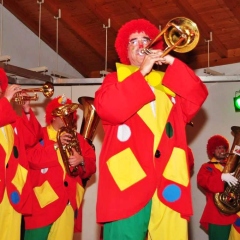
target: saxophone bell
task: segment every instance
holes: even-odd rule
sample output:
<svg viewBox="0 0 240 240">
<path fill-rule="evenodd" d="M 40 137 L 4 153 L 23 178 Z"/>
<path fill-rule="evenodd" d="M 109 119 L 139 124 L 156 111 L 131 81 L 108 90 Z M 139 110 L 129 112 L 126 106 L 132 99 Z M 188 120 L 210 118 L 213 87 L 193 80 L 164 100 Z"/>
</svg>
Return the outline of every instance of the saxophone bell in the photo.
<svg viewBox="0 0 240 240">
<path fill-rule="evenodd" d="M 90 97 L 82 96 L 84 97 L 79 97 L 78 100 L 83 109 L 83 117 L 80 133 L 88 142 L 92 147 L 95 151 L 95 147 L 92 142 L 93 142 L 94 135 L 98 125 L 100 119 L 97 113 L 93 104 L 94 100 L 94 98 Z"/>
</svg>

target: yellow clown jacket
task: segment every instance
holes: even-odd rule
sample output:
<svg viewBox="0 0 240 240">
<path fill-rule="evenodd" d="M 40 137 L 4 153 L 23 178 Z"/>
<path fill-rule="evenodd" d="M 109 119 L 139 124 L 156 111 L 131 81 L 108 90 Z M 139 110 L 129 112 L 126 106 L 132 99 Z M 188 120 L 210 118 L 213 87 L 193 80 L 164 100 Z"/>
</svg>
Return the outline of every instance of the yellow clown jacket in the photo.
<svg viewBox="0 0 240 240">
<path fill-rule="evenodd" d="M 156 190 L 159 200 L 172 209 L 180 213 L 183 218 L 189 219 L 192 214 L 192 209 L 188 163 L 187 144 L 185 130 L 186 124 L 190 121 L 200 108 L 208 94 L 206 87 L 190 68 L 179 60 L 175 59 L 174 63 L 168 67 L 165 73 L 154 71 L 144 78 L 137 68 L 120 64 L 117 64 L 117 71 L 106 76 L 101 87 L 96 91 L 94 104 L 98 113 L 101 118 L 105 134 L 99 161 L 99 177 L 97 201 L 97 222 L 102 223 L 126 218 L 131 216 L 143 208 L 152 198 Z"/>
</svg>

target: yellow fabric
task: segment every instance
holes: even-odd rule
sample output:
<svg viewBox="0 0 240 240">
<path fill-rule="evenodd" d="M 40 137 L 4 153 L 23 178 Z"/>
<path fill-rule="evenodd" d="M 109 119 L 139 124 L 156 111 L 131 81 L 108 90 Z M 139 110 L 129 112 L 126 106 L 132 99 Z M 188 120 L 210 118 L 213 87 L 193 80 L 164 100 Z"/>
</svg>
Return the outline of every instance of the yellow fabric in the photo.
<svg viewBox="0 0 240 240">
<path fill-rule="evenodd" d="M 0 239 L 3 240 L 19 240 L 20 238 L 21 215 L 21 214 L 15 211 L 9 202 L 7 194 L 5 189 L 3 200 L 0 205 Z"/>
<path fill-rule="evenodd" d="M 111 157 L 107 162 L 108 167 L 116 183 L 121 191 L 122 191 L 131 186 L 145 177 L 146 177 L 146 175 L 132 152 L 130 148 L 128 148 Z"/>
<path fill-rule="evenodd" d="M 76 198 L 77 208 L 79 208 L 81 204 L 84 194 L 84 188 L 78 183 L 77 182 L 76 191 Z"/>
<path fill-rule="evenodd" d="M 157 240 L 161 239 L 174 240 L 187 240 L 188 238 L 187 225 L 187 220 L 182 218 L 178 212 L 176 212 L 169 208 L 161 202 L 159 200 L 157 196 L 157 192 L 155 192 L 152 201 L 151 217 L 148 229 L 149 230 L 148 235 L 148 240 Z"/>
<path fill-rule="evenodd" d="M 58 199 L 58 195 L 56 194 L 54 190 L 51 186 L 48 181 L 45 181 L 41 186 L 33 188 L 35 194 L 41 207 L 42 208 Z"/>
<path fill-rule="evenodd" d="M 58 131 L 55 130 L 52 125 L 48 125 L 47 128 L 48 135 L 50 140 L 55 141 L 56 143 L 57 139 L 57 135 Z M 59 148 L 55 151 L 57 151 L 57 154 L 59 163 L 61 166 L 64 172 L 63 177 L 64 180 L 66 173 L 66 171 L 62 158 Z"/>
<path fill-rule="evenodd" d="M 168 117 L 173 105 L 172 103 L 166 94 L 160 90 L 156 89 L 154 89 L 154 93 L 156 97 L 156 101 L 145 105 L 138 112 L 138 114 L 150 129 L 155 136 L 154 139 L 154 147 L 153 152 L 154 154 L 158 146 L 160 139 L 165 128 L 165 127 Z M 155 113 L 154 115 L 154 111 L 158 111 Z M 156 104 L 156 107 L 153 105 Z"/>
<path fill-rule="evenodd" d="M 220 164 L 213 164 L 215 168 L 219 169 L 218 170 L 222 172 L 224 168 L 224 166 Z M 218 160 L 217 159 L 213 157 L 210 161 L 211 162 L 218 162 Z"/>
<path fill-rule="evenodd" d="M 138 111 L 138 114 L 143 120 L 155 135 L 154 140 L 154 144 L 153 153 L 155 153 L 159 143 L 161 137 L 168 117 L 173 105 L 169 98 L 166 94 L 171 95 L 169 96 L 175 97 L 175 93 L 161 84 L 164 73 L 157 71 L 153 71 L 145 77 L 146 81 L 148 82 L 150 86 L 153 86 L 153 90 L 157 100 L 143 106 L 143 108 Z M 122 81 L 131 74 L 137 71 L 139 68 L 135 66 L 127 65 L 116 63 L 118 77 L 118 81 Z"/>
<path fill-rule="evenodd" d="M 12 180 L 12 184 L 16 187 L 20 194 L 22 193 L 22 190 L 26 181 L 27 176 L 28 172 L 25 168 L 18 164 L 15 176 L 14 177 Z"/>
<path fill-rule="evenodd" d="M 228 240 L 239 240 L 240 238 L 240 233 L 235 229 L 233 225 L 232 224 L 231 228 Z"/>
<path fill-rule="evenodd" d="M 169 160 L 164 170 L 163 175 L 165 178 L 178 183 L 184 186 L 187 186 L 189 183 L 189 177 L 187 173 L 188 172 L 188 168 L 187 163 L 185 151 L 183 149 L 177 148 L 175 147 L 173 150 Z"/>
<path fill-rule="evenodd" d="M 166 87 L 162 85 L 162 79 L 164 75 L 164 73 L 163 72 L 155 71 L 154 70 L 148 74 L 145 78 L 148 83 L 152 86 L 158 88 L 158 89 L 163 91 L 167 94 L 174 97 L 175 95 L 176 94 Z M 129 65 L 125 65 L 120 63 L 116 63 L 117 74 L 118 76 L 118 81 L 121 82 L 127 77 L 138 70 L 140 68 L 138 67 Z"/>
<path fill-rule="evenodd" d="M 6 153 L 5 163 L 6 165 L 8 161 L 12 151 L 14 142 L 14 131 L 11 125 L 9 124 L 5 126 L 0 128 L 0 146 L 1 144 Z"/>
<path fill-rule="evenodd" d="M 65 209 L 59 218 L 54 222 L 52 226 L 47 240 L 71 240 L 73 239 L 74 227 L 74 212 L 72 207 L 70 206 L 72 205 L 67 205 Z"/>
</svg>

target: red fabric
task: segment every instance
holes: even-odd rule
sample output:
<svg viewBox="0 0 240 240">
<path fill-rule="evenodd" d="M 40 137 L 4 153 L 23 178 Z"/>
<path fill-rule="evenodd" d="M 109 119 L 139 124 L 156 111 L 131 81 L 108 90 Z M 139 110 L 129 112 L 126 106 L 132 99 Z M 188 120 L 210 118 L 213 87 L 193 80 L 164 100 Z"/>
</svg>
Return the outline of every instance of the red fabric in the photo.
<svg viewBox="0 0 240 240">
<path fill-rule="evenodd" d="M 5 72 L 1 67 L 0 70 L 0 85 L 3 92 L 5 92 L 6 89 L 8 85 L 8 79 Z"/>
<path fill-rule="evenodd" d="M 8 124 L 11 124 L 14 131 L 14 140 L 12 152 L 8 161 L 5 166 L 5 158 L 6 154 L 5 150 L 1 144 L 0 147 L 0 203 L 2 200 L 3 196 L 5 188 L 6 188 L 8 196 L 10 203 L 14 209 L 20 213 L 25 214 L 30 214 L 32 209 L 31 200 L 31 187 L 30 183 L 29 174 L 27 176 L 26 182 L 19 182 L 22 186 L 22 193 L 18 190 L 12 181 L 16 174 L 17 168 L 21 166 L 27 170 L 29 169 L 29 166 L 27 160 L 25 148 L 26 147 L 25 143 L 32 144 L 36 142 L 36 138 L 32 136 L 37 136 L 37 132 L 33 132 L 38 128 L 39 124 L 31 110 L 30 121 L 26 118 L 25 114 L 21 117 L 16 114 L 8 100 L 5 98 L 0 98 L 0 110 L 1 114 L 0 121 L 0 128 Z"/>
<path fill-rule="evenodd" d="M 206 87 L 198 77 L 183 63 L 175 58 L 173 65 L 169 66 L 163 80 L 163 84 L 177 94 L 175 98 L 176 104 L 174 104 L 167 121 L 172 127 L 175 136 L 171 138 L 164 132 L 157 149 L 160 151 L 160 157 L 155 157 L 153 151 L 153 146 L 154 136 L 150 129 L 140 117 L 137 113 L 144 105 L 154 100 L 155 96 L 153 92 L 139 71 L 134 73 L 121 82 L 118 82 L 116 73 L 107 75 L 102 85 L 95 94 L 95 99 L 94 104 L 98 114 L 101 118 L 105 133 L 105 136 L 100 156 L 99 169 L 100 173 L 99 178 L 97 205 L 97 222 L 101 223 L 125 218 L 134 214 L 145 206 L 152 197 L 156 189 L 158 189 L 158 195 L 161 201 L 180 213 L 184 217 L 188 219 L 192 214 L 190 185 L 186 186 L 178 186 L 181 190 L 182 194 L 180 199 L 172 203 L 166 201 L 163 196 L 162 193 L 169 181 L 163 177 L 163 172 L 174 147 L 177 147 L 187 151 L 187 146 L 185 132 L 185 126 L 197 112 L 206 98 L 208 93 Z M 130 148 L 147 176 L 122 192 L 115 183 L 107 167 L 106 161 L 119 152 L 126 148 Z M 128 125 L 131 131 L 131 136 L 129 140 L 121 142 L 117 139 L 118 127 L 123 124 Z"/>
<path fill-rule="evenodd" d="M 200 187 L 204 190 L 206 197 L 206 203 L 202 216 L 200 220 L 201 225 L 208 231 L 208 227 L 209 223 L 219 225 L 227 225 L 231 224 L 237 219 L 237 215 L 236 214 L 230 215 L 226 215 L 221 213 L 218 209 L 214 203 L 214 194 L 216 193 L 223 192 L 224 190 L 224 183 L 221 179 L 221 171 L 215 167 L 215 164 L 210 163 L 206 163 L 201 166 L 201 167 L 197 175 L 197 182 Z"/>
<path fill-rule="evenodd" d="M 32 181 L 32 187 L 41 186 L 47 180 L 58 196 L 58 199 L 42 208 L 41 209 L 35 194 L 33 193 L 33 214 L 25 217 L 25 225 L 26 229 L 32 229 L 46 226 L 54 222 L 61 214 L 64 210 L 69 200 L 75 213 L 75 222 L 79 225 L 75 227 L 76 232 L 81 230 L 81 207 L 77 209 L 76 200 L 76 184 L 78 183 L 82 186 L 82 179 L 90 177 L 96 170 L 96 158 L 94 150 L 80 134 L 78 134 L 78 138 L 83 158 L 84 158 L 86 171 L 85 174 L 80 167 L 79 176 L 75 177 L 70 177 L 67 173 L 64 179 L 63 176 L 63 170 L 58 161 L 57 152 L 55 151 L 53 146 L 55 142 L 49 139 L 47 129 L 43 127 L 42 141 L 32 148 L 28 149 L 27 153 L 30 164 L 30 174 Z M 42 171 L 43 169 L 48 170 L 43 175 Z"/>
</svg>

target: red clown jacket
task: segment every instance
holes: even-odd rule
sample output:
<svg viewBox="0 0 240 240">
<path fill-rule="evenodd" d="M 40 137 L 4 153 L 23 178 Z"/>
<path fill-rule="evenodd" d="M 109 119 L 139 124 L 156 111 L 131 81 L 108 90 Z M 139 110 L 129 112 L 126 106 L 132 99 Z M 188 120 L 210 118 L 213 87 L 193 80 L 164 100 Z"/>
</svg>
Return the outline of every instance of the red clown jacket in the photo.
<svg viewBox="0 0 240 240">
<path fill-rule="evenodd" d="M 224 191 L 224 185 L 225 183 L 221 180 L 221 176 L 222 172 L 215 166 L 220 164 L 209 162 L 208 163 L 204 163 L 201 167 L 197 175 L 197 182 L 200 187 L 205 191 L 206 199 L 206 205 L 203 212 L 202 216 L 200 220 L 201 225 L 203 226 L 205 230 L 209 230 L 208 229 L 209 224 L 222 225 L 228 225 L 233 224 L 236 219 L 237 219 L 237 215 L 235 214 L 228 215 L 221 213 L 214 203 L 214 195 L 215 193 L 219 193 Z"/>
<path fill-rule="evenodd" d="M 145 206 L 151 199 L 156 189 L 159 198 L 165 205 L 178 212 L 187 220 L 192 214 L 192 209 L 189 172 L 187 154 L 187 144 L 185 130 L 185 126 L 190 121 L 200 108 L 208 94 L 206 87 L 190 68 L 176 58 L 174 63 L 167 68 L 166 73 L 162 73 L 162 85 L 174 92 L 172 96 L 166 93 L 157 85 L 151 88 L 148 83 L 138 70 L 131 74 L 120 82 L 118 72 L 107 75 L 102 85 L 95 94 L 94 104 L 98 113 L 101 118 L 105 133 L 99 164 L 100 171 L 97 200 L 97 222 L 102 223 L 126 218 L 133 215 Z M 153 72 L 153 76 L 158 77 L 157 72 Z"/>
<path fill-rule="evenodd" d="M 9 132 L 7 139 L 2 135 L 0 142 L 0 204 L 2 201 L 5 189 L 6 189 L 7 193 L 10 203 L 16 211 L 23 214 L 27 214 L 31 213 L 32 208 L 31 203 L 31 194 L 32 189 L 30 184 L 28 171 L 29 167 L 27 160 L 25 148 L 30 145 L 35 143 L 37 139 L 37 136 L 41 126 L 35 117 L 33 112 L 30 109 L 30 117 L 29 121 L 24 113 L 22 113 L 22 117 L 18 116 L 7 99 L 5 98 L 0 98 L 0 110 L 1 114 L 0 121 L 0 127 L 6 127 Z M 2 129 L 0 128 L 1 134 L 3 134 Z"/>
<path fill-rule="evenodd" d="M 27 150 L 28 158 L 30 165 L 30 173 L 33 191 L 33 210 L 31 215 L 25 217 L 25 225 L 26 229 L 33 229 L 46 226 L 52 223 L 58 219 L 64 210 L 67 204 L 70 203 L 75 213 L 75 224 L 79 224 L 75 227 L 75 231 L 81 231 L 81 205 L 84 193 L 84 190 L 82 180 L 90 177 L 96 170 L 96 159 L 95 152 L 85 139 L 79 134 L 77 134 L 81 152 L 85 162 L 85 167 L 86 171 L 84 173 L 81 167 L 79 169 L 79 175 L 75 177 L 72 177 L 64 173 L 64 167 L 59 150 L 54 150 L 54 143 L 56 143 L 49 135 L 48 128 L 53 129 L 50 124 L 48 127 L 43 128 L 42 140 L 35 146 Z"/>
</svg>

